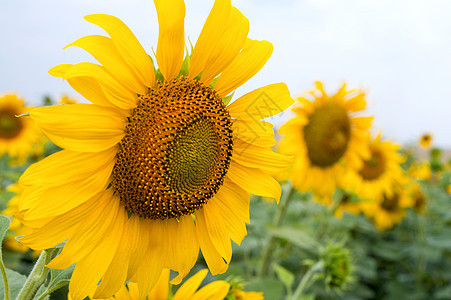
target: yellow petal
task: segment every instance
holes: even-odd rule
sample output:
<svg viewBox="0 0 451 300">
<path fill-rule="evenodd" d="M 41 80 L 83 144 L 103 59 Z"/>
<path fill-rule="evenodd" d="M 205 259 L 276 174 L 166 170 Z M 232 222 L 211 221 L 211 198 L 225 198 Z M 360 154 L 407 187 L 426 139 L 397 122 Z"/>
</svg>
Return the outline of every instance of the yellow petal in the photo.
<svg viewBox="0 0 451 300">
<path fill-rule="evenodd" d="M 233 154 L 232 159 L 242 165 L 252 168 L 257 168 L 269 173 L 272 174 L 279 172 L 284 169 L 289 167 L 293 161 L 292 157 L 283 155 L 272 151 L 270 148 L 257 146 L 242 141 L 238 141 L 234 143 Z"/>
<path fill-rule="evenodd" d="M 165 268 L 162 272 L 158 281 L 147 297 L 148 300 L 155 300 L 168 299 L 169 285 L 170 270 Z"/>
<path fill-rule="evenodd" d="M 232 117 L 238 119 L 257 121 L 277 114 L 283 111 L 295 102 L 291 97 L 287 86 L 283 83 L 279 83 L 277 84 L 272 84 L 255 90 L 246 94 L 230 104 L 227 108 Z"/>
<path fill-rule="evenodd" d="M 114 146 L 123 138 L 126 120 L 118 111 L 112 108 L 105 107 L 89 104 L 73 104 L 71 105 L 61 105 L 35 108 L 30 111 L 30 116 L 44 132 L 52 142 L 63 148 L 74 151 L 89 152 L 97 152 L 105 150 Z"/>
<path fill-rule="evenodd" d="M 101 87 L 96 80 L 91 77 L 75 77 L 67 79 L 68 83 L 79 93 L 86 99 L 91 102 L 97 105 L 104 106 L 110 106 L 115 107 L 106 96 Z M 67 64 L 63 64 L 54 67 L 49 70 L 49 74 L 56 77 L 65 78 L 65 75 L 67 72 L 73 65 Z"/>
<path fill-rule="evenodd" d="M 64 241 L 73 235 L 79 224 L 83 220 L 86 213 L 91 211 L 98 206 L 97 202 L 100 195 L 93 197 L 89 200 L 68 212 L 57 217 L 42 227 L 30 234 L 20 238 L 20 242 L 36 250 L 42 250 L 50 248 Z"/>
<path fill-rule="evenodd" d="M 242 48 L 249 31 L 249 22 L 247 18 L 239 12 L 239 10 L 234 7 L 232 7 L 227 25 L 219 36 L 220 37 L 216 44 L 212 44 L 208 59 L 202 73 L 201 81 L 207 85 L 209 85 L 213 79 L 223 71 L 236 57 Z"/>
<path fill-rule="evenodd" d="M 212 275 L 223 274 L 227 269 L 229 265 L 225 262 L 213 243 L 209 235 L 205 219 L 203 214 L 198 215 L 196 211 L 196 228 L 200 246 L 203 256 Z"/>
<path fill-rule="evenodd" d="M 159 33 L 156 57 L 158 65 L 165 80 L 171 80 L 177 77 L 181 69 L 184 53 L 184 28 L 185 6 L 183 0 L 154 0 L 155 5 L 157 10 L 159 26 Z"/>
<path fill-rule="evenodd" d="M 123 210 L 116 215 L 109 229 L 108 233 L 103 236 L 98 246 L 90 252 L 88 256 L 87 256 L 76 265 L 70 281 L 69 290 L 71 296 L 73 300 L 82 300 L 88 296 L 92 299 L 97 286 L 100 280 L 108 268 L 114 256 L 122 236 L 123 226 L 126 219 L 126 212 Z"/>
<path fill-rule="evenodd" d="M 117 236 L 122 237 L 122 228 L 123 224 L 121 224 L 121 230 L 117 232 L 111 230 L 113 226 L 119 222 L 118 216 L 126 213 L 124 209 L 120 206 L 120 202 L 110 189 L 105 191 L 99 201 L 99 206 L 90 212 L 86 212 L 84 220 L 79 225 L 74 235 L 69 238 L 60 254 L 48 264 L 48 268 L 65 269 L 74 263 L 78 262 L 87 257 L 90 257 L 92 251 L 108 237 Z"/>
<path fill-rule="evenodd" d="M 104 151 L 90 153 L 76 152 L 68 150 L 64 150 L 49 156 L 38 162 L 30 166 L 19 179 L 20 184 L 27 186 L 35 185 L 50 186 L 61 185 L 61 183 L 82 180 L 95 173 L 99 170 L 114 162 L 114 158 L 117 152 L 117 148 L 113 147 Z"/>
<path fill-rule="evenodd" d="M 242 50 L 222 73 L 215 87 L 215 89 L 221 97 L 224 97 L 254 76 L 265 64 L 271 55 L 273 50 L 272 44 L 267 41 L 260 41 L 247 39 Z"/>
<path fill-rule="evenodd" d="M 179 288 L 175 294 L 173 298 L 173 300 L 181 300 L 190 299 L 194 294 L 204 279 L 208 272 L 208 269 L 203 269 L 192 276 L 181 286 Z"/>
<path fill-rule="evenodd" d="M 276 142 L 274 138 L 274 132 L 272 124 L 264 121 L 242 120 L 234 119 L 232 127 L 233 135 L 241 140 L 246 142 L 252 144 L 264 147 L 272 147 Z"/>
<path fill-rule="evenodd" d="M 228 22 L 231 10 L 231 0 L 215 0 L 213 7 L 204 25 L 191 55 L 189 77 L 193 78 L 203 71 L 211 52 L 213 45 L 217 45 L 224 28 Z"/>
<path fill-rule="evenodd" d="M 239 164 L 235 162 L 231 162 L 227 177 L 238 185 L 245 190 L 255 195 L 258 195 L 264 197 L 274 198 L 278 202 L 280 199 L 281 192 L 281 188 L 278 182 L 274 178 L 269 175 L 258 169 L 246 167 Z"/>
<path fill-rule="evenodd" d="M 175 234 L 171 237 L 169 247 L 173 253 L 174 265 L 178 267 L 172 269 L 179 273 L 177 277 L 171 280 L 171 284 L 179 284 L 183 278 L 187 275 L 197 261 L 199 250 L 199 245 L 195 229 L 195 226 L 191 215 L 187 215 L 179 218 L 179 220 L 176 224 Z"/>
<path fill-rule="evenodd" d="M 126 62 L 133 70 L 135 74 L 138 74 L 141 80 L 146 86 L 151 87 L 155 85 L 155 78 L 154 69 L 150 58 L 132 32 L 122 21 L 115 17 L 103 14 L 86 15 L 85 19 L 89 22 L 97 25 L 105 30 L 110 36 L 118 51 Z"/>
<path fill-rule="evenodd" d="M 224 299 L 227 295 L 230 288 L 230 284 L 224 281 L 220 280 L 213 282 L 205 286 L 195 293 L 195 295 L 190 299 L 193 300 L 198 300 L 219 299 Z"/>
<path fill-rule="evenodd" d="M 124 223 L 123 234 L 117 249 L 116 253 L 95 292 L 94 299 L 102 299 L 107 298 L 112 294 L 116 294 L 117 299 L 123 299 L 118 297 L 117 291 L 125 288 L 124 284 L 127 279 L 127 269 L 123 266 L 128 266 L 130 261 L 131 256 L 136 252 L 136 239 L 138 238 L 139 232 L 134 231 L 135 227 L 134 226 L 137 218 L 130 218 Z"/>
<path fill-rule="evenodd" d="M 90 53 L 100 64 L 102 64 L 106 71 L 125 86 L 137 94 L 144 94 L 148 91 L 145 83 L 140 81 L 138 74 L 134 74 L 132 69 L 129 67 L 116 48 L 112 40 L 107 37 L 96 35 L 83 37 L 66 46 L 65 48 L 73 46 L 79 47 Z"/>
<path fill-rule="evenodd" d="M 137 98 L 137 94 L 119 82 L 108 73 L 107 73 L 103 67 L 90 63 L 84 62 L 73 65 L 64 75 L 64 79 L 68 80 L 76 78 L 85 77 L 91 78 L 100 86 L 103 93 L 109 102 L 122 109 L 130 109 L 136 107 Z"/>
<path fill-rule="evenodd" d="M 208 203 L 203 206 L 202 209 L 196 211 L 196 219 L 200 219 L 203 218 L 209 235 L 212 242 L 219 253 L 227 263 L 230 263 L 232 254 L 231 242 L 227 227 L 223 219 L 222 211 L 216 204 L 215 199 L 211 199 Z"/>
<path fill-rule="evenodd" d="M 29 199 L 21 199 L 20 208 L 22 210 L 27 210 L 24 214 L 23 219 L 23 223 L 33 227 L 33 223 L 36 222 L 40 223 L 40 220 L 65 213 L 83 203 L 96 195 L 96 194 L 105 190 L 109 182 L 111 172 L 114 166 L 114 162 L 111 163 L 96 173 L 83 179 L 83 180 L 67 182 L 62 185 L 49 187 L 37 193 L 34 199 L 32 194 Z"/>
</svg>

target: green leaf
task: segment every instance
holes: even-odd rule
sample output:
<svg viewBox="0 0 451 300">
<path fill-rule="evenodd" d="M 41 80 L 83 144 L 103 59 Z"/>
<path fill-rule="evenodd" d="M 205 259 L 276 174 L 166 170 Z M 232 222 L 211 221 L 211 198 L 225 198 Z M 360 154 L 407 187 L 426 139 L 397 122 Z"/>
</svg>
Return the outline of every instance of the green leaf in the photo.
<svg viewBox="0 0 451 300">
<path fill-rule="evenodd" d="M 26 280 L 26 276 L 12 270 L 8 269 L 6 269 L 6 273 L 9 281 L 9 284 L 11 299 L 15 299 L 19 293 L 23 286 Z M 1 280 L 0 285 L 0 296 L 3 297 L 4 293 L 4 287 L 3 280 Z"/>
<path fill-rule="evenodd" d="M 256 278 L 250 281 L 246 286 L 246 290 L 250 291 L 263 292 L 265 299 L 280 299 L 283 294 L 283 287 L 282 283 L 278 280 L 274 278 L 266 277 L 261 278 Z"/>
<path fill-rule="evenodd" d="M 316 253 L 319 246 L 319 243 L 302 229 L 298 229 L 286 227 L 281 227 L 283 228 L 271 229 L 268 231 L 274 236 L 283 239 L 285 239 L 292 244 L 305 250 L 312 253 Z"/>
<path fill-rule="evenodd" d="M 75 265 L 76 264 L 72 265 L 68 268 L 64 270 L 51 269 L 51 277 L 50 282 L 48 286 L 48 289 L 61 283 L 62 282 L 69 282 L 73 272 Z"/>
<path fill-rule="evenodd" d="M 190 67 L 190 56 L 187 49 L 186 48 L 186 52 L 185 57 L 183 61 L 181 69 L 179 74 L 178 77 L 183 76 L 188 76 Z"/>
<path fill-rule="evenodd" d="M 235 92 L 233 92 L 233 93 L 227 96 L 222 99 L 224 105 L 227 106 L 230 102 L 232 99 Z M 219 78 L 218 76 L 217 78 Z"/>
<path fill-rule="evenodd" d="M 2 242 L 10 225 L 11 221 L 9 218 L 3 215 L 0 215 L 0 239 Z M 1 249 L 1 244 L 0 247 Z M 1 253 L 0 256 L 1 258 Z"/>
<path fill-rule="evenodd" d="M 274 269 L 279 279 L 285 286 L 289 295 L 293 294 L 292 293 L 292 286 L 294 282 L 295 278 L 294 274 L 293 274 L 289 271 L 283 267 L 277 264 L 274 264 Z"/>
</svg>

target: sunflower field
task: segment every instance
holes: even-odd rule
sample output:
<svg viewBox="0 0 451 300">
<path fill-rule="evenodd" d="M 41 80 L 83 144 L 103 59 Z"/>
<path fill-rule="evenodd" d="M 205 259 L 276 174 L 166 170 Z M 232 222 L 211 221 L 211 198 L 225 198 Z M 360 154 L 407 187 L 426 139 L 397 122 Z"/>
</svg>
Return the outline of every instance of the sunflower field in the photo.
<svg viewBox="0 0 451 300">
<path fill-rule="evenodd" d="M 104 35 L 85 35 L 66 46 L 82 48 L 98 62 L 63 63 L 50 68 L 49 74 L 71 86 L 79 96 L 45 97 L 38 102 L 25 100 L 17 93 L 0 92 L 0 270 L 0 298 L 7 300 L 111 299 L 126 300 L 205 300 L 422 299 L 451 299 L 451 157 L 448 151 L 435 146 L 433 134 L 418 132 L 418 142 L 401 144 L 373 126 L 376 117 L 367 110 L 368 93 L 351 83 L 333 87 L 312 78 L 313 88 L 294 96 L 284 82 L 277 82 L 250 89 L 245 86 L 267 63 L 274 50 L 271 42 L 249 38 L 249 20 L 228 0 L 215 0 L 197 41 L 186 40 L 185 29 L 186 6 L 183 0 L 154 0 L 159 27 L 158 42 L 154 49 L 144 47 L 129 27 L 114 15 L 88 14 L 84 20 L 104 31 Z M 271 118 L 285 112 L 280 125 Z"/>
</svg>

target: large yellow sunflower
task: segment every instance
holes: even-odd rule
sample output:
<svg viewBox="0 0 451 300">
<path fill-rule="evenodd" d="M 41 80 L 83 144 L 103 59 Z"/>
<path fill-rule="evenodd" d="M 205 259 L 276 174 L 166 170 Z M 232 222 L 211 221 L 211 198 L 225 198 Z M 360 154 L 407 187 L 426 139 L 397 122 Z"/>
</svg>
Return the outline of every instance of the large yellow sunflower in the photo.
<svg viewBox="0 0 451 300">
<path fill-rule="evenodd" d="M 34 143 L 39 140 L 39 132 L 31 119 L 16 116 L 26 113 L 30 108 L 25 106 L 24 100 L 20 99 L 14 94 L 7 94 L 0 97 L 0 155 L 9 154 L 12 158 L 16 158 L 22 161 L 33 151 Z"/>
<path fill-rule="evenodd" d="M 248 39 L 248 20 L 227 0 L 216 0 L 190 56 L 184 58 L 185 42 L 184 26 L 185 6 L 182 0 L 155 0 L 160 31 L 156 56 L 159 69 L 155 71 L 152 61 L 128 27 L 114 16 L 99 14 L 86 16 L 86 20 L 103 28 L 110 36 L 87 36 L 69 44 L 88 50 L 102 65 L 83 63 L 73 65 L 65 64 L 51 68 L 50 74 L 62 78 L 93 104 L 75 104 L 36 108 L 30 111 L 30 116 L 53 142 L 65 149 L 31 166 L 19 180 L 26 187 L 20 200 L 18 216 L 25 225 L 34 228 L 34 232 L 20 240 L 34 249 L 46 249 L 66 240 L 62 253 L 49 263 L 50 268 L 64 269 L 76 262 L 69 288 L 71 297 L 75 299 L 112 297 L 127 281 L 138 283 L 140 296 L 146 295 L 156 283 L 163 269 L 171 269 L 179 273 L 172 283 L 178 284 L 195 264 L 200 249 L 212 274 L 225 273 L 232 256 L 231 239 L 239 245 L 246 234 L 245 222 L 249 222 L 249 193 L 279 199 L 281 192 L 280 185 L 268 174 L 292 164 L 291 159 L 270 151 L 275 142 L 271 125 L 260 120 L 283 110 L 293 103 L 286 85 L 282 83 L 266 86 L 246 94 L 227 106 L 229 95 L 261 69 L 271 55 L 273 47 L 269 42 Z"/>
<path fill-rule="evenodd" d="M 343 180 L 343 188 L 352 190 L 362 199 L 372 200 L 380 202 L 384 195 L 392 198 L 394 182 L 400 181 L 405 174 L 400 165 L 404 159 L 398 152 L 400 146 L 389 141 L 382 141 L 380 133 L 375 139 L 370 141 L 369 144 L 371 155 L 360 168 L 352 172 L 347 173 Z"/>
<path fill-rule="evenodd" d="M 356 116 L 355 114 L 363 110 L 366 106 L 365 95 L 361 90 L 347 90 L 344 83 L 335 95 L 327 95 L 321 82 L 316 82 L 317 89 L 310 92 L 304 97 L 297 98 L 299 104 L 292 109 L 297 115 L 280 128 L 280 133 L 284 136 L 279 145 L 279 153 L 292 155 L 296 158 L 290 172 L 290 178 L 296 188 L 303 192 L 312 190 L 322 196 L 329 197 L 333 194 L 339 178 L 349 169 L 354 169 L 360 167 L 363 159 L 369 156 L 366 140 L 373 117 Z"/>
</svg>

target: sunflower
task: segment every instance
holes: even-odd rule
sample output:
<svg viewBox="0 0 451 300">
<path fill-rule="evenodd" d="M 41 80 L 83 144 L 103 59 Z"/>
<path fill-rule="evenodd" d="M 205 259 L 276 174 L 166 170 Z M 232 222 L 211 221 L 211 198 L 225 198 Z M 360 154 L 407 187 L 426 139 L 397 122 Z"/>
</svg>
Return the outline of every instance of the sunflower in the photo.
<svg viewBox="0 0 451 300">
<path fill-rule="evenodd" d="M 348 172 L 344 178 L 342 183 L 345 188 L 353 191 L 362 199 L 380 201 L 384 196 L 391 197 L 393 193 L 392 189 L 395 182 L 400 180 L 405 175 L 400 165 L 403 161 L 403 157 L 398 152 L 400 146 L 388 141 L 382 141 L 380 133 L 375 139 L 369 142 L 369 146 L 371 155 L 360 168 L 353 172 Z"/>
<path fill-rule="evenodd" d="M 354 169 L 360 167 L 362 163 L 362 159 L 368 157 L 369 153 L 366 142 L 367 132 L 371 125 L 372 117 L 355 116 L 355 113 L 362 111 L 366 107 L 365 94 L 359 90 L 347 90 L 344 83 L 335 95 L 328 96 L 324 90 L 321 82 L 316 82 L 316 90 L 312 91 L 305 96 L 298 98 L 298 105 L 292 110 L 296 113 L 296 117 L 290 120 L 280 128 L 280 133 L 284 136 L 278 148 L 280 153 L 294 156 L 295 160 L 290 172 L 290 178 L 296 188 L 303 192 L 312 190 L 322 196 L 329 197 L 333 194 L 339 177 L 349 169 Z"/>
<path fill-rule="evenodd" d="M 78 101 L 74 98 L 73 98 L 66 96 L 62 96 L 59 100 L 59 104 L 76 104 Z"/>
<path fill-rule="evenodd" d="M 425 211 L 427 202 L 426 197 L 422 190 L 420 185 L 415 181 L 411 181 L 407 186 L 406 189 L 407 197 L 402 198 L 401 206 L 406 207 L 410 207 L 417 213 L 422 213 Z"/>
<path fill-rule="evenodd" d="M 13 217 L 10 225 L 8 229 L 8 233 L 3 241 L 3 245 L 12 250 L 17 252 L 24 253 L 30 249 L 24 245 L 19 243 L 15 240 L 14 236 L 18 236 L 30 233 L 30 230 L 23 226 L 18 219 Z M 19 196 L 23 189 L 19 184 L 13 184 L 7 187 L 7 191 L 11 192 L 15 194 L 8 202 L 6 209 L 1 213 L 4 215 L 10 217 L 14 216 L 16 214 L 19 200 Z"/>
<path fill-rule="evenodd" d="M 354 194 L 347 192 L 343 192 L 343 193 L 338 201 L 339 201 L 337 206 L 334 212 L 335 217 L 340 218 L 342 218 L 344 212 L 345 212 L 356 215 L 360 214 L 362 212 L 361 203 L 366 200 L 362 200 L 359 198 Z"/>
<path fill-rule="evenodd" d="M 18 116 L 27 112 L 30 108 L 25 106 L 24 100 L 20 99 L 14 94 L 7 94 L 0 97 L 0 155 L 9 154 L 9 156 L 22 162 L 26 159 L 27 155 L 33 151 L 34 144 L 39 140 L 40 135 L 36 127 L 30 119 Z"/>
<path fill-rule="evenodd" d="M 422 148 L 427 149 L 431 146 L 432 142 L 432 135 L 430 134 L 423 134 L 420 139 L 419 142 L 419 146 Z"/>
<path fill-rule="evenodd" d="M 419 180 L 430 181 L 432 176 L 432 170 L 431 170 L 429 162 L 423 162 L 415 161 L 408 167 L 407 172 L 411 177 L 417 179 L 415 180 Z"/>
<path fill-rule="evenodd" d="M 164 300 L 168 299 L 177 300 L 183 300 L 188 299 L 193 300 L 224 299 L 228 293 L 231 285 L 225 281 L 220 280 L 212 282 L 197 290 L 207 274 L 208 270 L 206 269 L 200 271 L 187 280 L 184 284 L 179 287 L 177 291 L 173 296 L 169 297 L 173 292 L 169 293 L 170 289 L 169 283 L 170 271 L 167 269 L 163 270 L 157 283 L 151 291 L 146 295 L 148 300 Z M 114 296 L 107 299 L 108 300 L 139 300 L 139 289 L 137 284 L 130 282 L 123 286 Z M 70 295 L 68 295 L 68 300 L 72 299 Z"/>
<path fill-rule="evenodd" d="M 362 210 L 366 216 L 372 219 L 375 226 L 381 231 L 385 231 L 391 229 L 394 225 L 398 223 L 403 219 L 406 214 L 406 204 L 410 202 L 409 196 L 407 191 L 408 190 L 398 184 L 400 183 L 396 183 L 390 196 L 384 194 L 381 201 L 374 201 L 362 203 Z"/>
<path fill-rule="evenodd" d="M 137 283 L 141 297 L 148 294 L 156 283 L 163 269 L 172 269 L 179 275 L 170 282 L 177 285 L 194 265 L 200 249 L 212 275 L 226 272 L 232 253 L 231 240 L 239 245 L 246 234 L 245 222 L 249 223 L 249 193 L 280 200 L 281 186 L 268 174 L 290 165 L 291 158 L 275 153 L 269 148 L 275 144 L 272 126 L 260 120 L 280 112 L 293 103 L 286 85 L 282 83 L 265 86 L 244 95 L 228 105 L 230 94 L 260 70 L 271 55 L 273 47 L 269 42 L 247 39 L 248 21 L 229 1 L 219 0 L 215 2 L 191 54 L 185 56 L 184 26 L 185 6 L 183 1 L 155 1 L 160 28 L 156 57 L 159 69 L 155 70 L 151 59 L 128 27 L 114 16 L 100 14 L 85 16 L 86 20 L 103 28 L 110 37 L 96 35 L 84 37 L 70 44 L 84 49 L 93 55 L 103 66 L 84 62 L 74 65 L 64 64 L 52 68 L 49 73 L 62 78 L 93 104 L 60 105 L 33 109 L 29 115 L 52 142 L 65 149 L 31 166 L 19 180 L 26 187 L 20 200 L 18 216 L 24 224 L 34 229 L 33 233 L 21 238 L 21 242 L 35 249 L 46 249 L 66 240 L 63 252 L 48 264 L 49 268 L 64 269 L 76 262 L 69 288 L 71 297 L 75 299 L 112 297 L 128 280 Z"/>
</svg>

